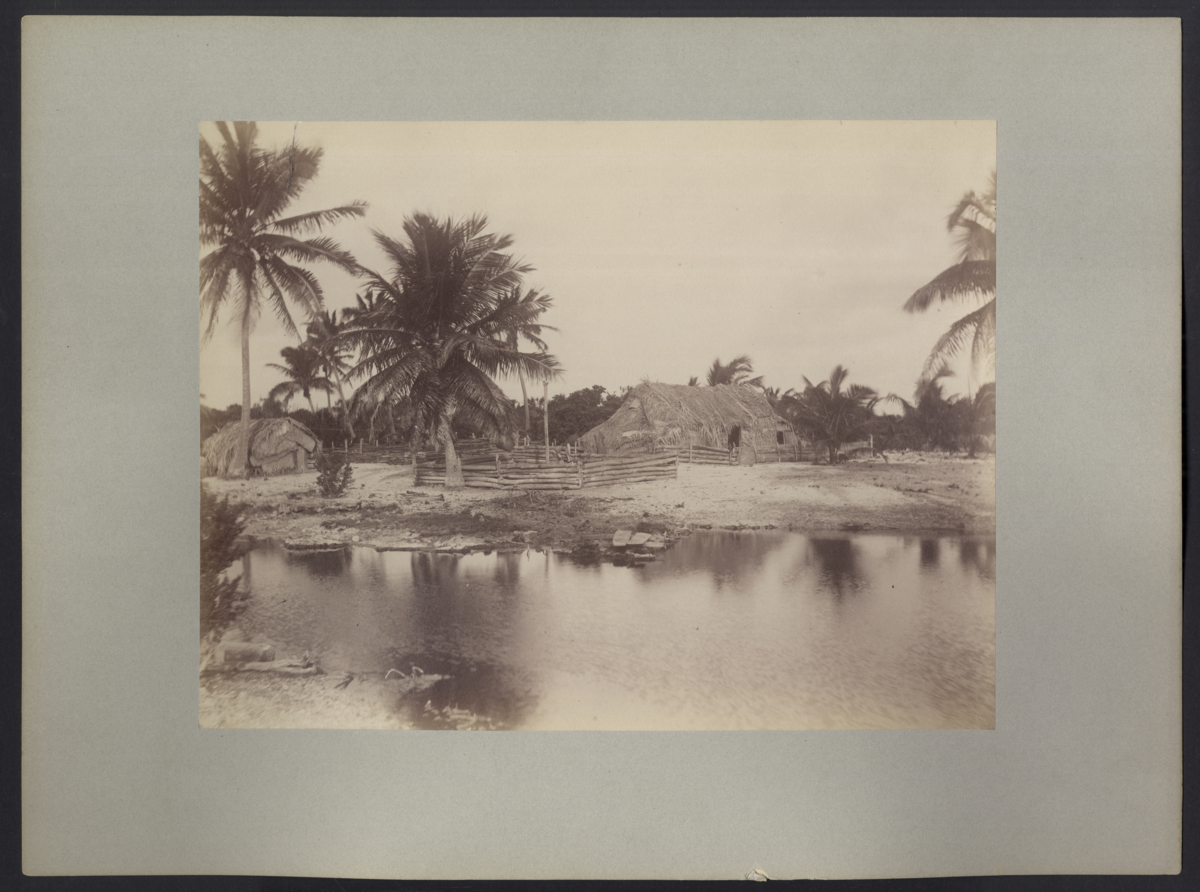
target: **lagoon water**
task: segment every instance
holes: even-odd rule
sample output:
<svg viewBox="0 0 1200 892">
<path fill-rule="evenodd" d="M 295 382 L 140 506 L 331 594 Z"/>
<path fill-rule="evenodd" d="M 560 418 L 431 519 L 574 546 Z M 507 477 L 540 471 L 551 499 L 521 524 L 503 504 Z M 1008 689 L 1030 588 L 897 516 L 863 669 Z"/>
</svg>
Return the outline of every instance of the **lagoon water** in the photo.
<svg viewBox="0 0 1200 892">
<path fill-rule="evenodd" d="M 514 729 L 726 729 L 993 728 L 995 685 L 995 545 L 992 539 L 871 535 L 807 535 L 773 532 L 700 532 L 676 542 L 657 562 L 638 567 L 575 564 L 570 556 L 538 552 L 460 555 L 377 551 L 359 546 L 325 552 L 290 552 L 272 543 L 260 544 L 242 559 L 251 598 L 239 624 L 249 635 L 261 635 L 295 655 L 309 649 L 331 673 L 420 669 L 448 677 L 418 694 L 395 697 L 394 708 L 418 728 L 475 727 Z"/>
</svg>

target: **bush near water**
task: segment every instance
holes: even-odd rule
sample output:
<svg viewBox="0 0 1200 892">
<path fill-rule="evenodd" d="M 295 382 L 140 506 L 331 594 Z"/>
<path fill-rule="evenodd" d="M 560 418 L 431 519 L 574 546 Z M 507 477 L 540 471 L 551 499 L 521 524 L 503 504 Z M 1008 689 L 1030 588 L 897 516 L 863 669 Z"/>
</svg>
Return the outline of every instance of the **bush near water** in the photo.
<svg viewBox="0 0 1200 892">
<path fill-rule="evenodd" d="M 352 481 L 352 467 L 348 454 L 330 451 L 323 451 L 317 456 L 316 467 L 318 471 L 317 483 L 323 496 L 328 497 L 335 497 L 344 494 Z"/>
<path fill-rule="evenodd" d="M 232 606 L 238 587 L 238 580 L 224 580 L 221 575 L 242 554 L 235 542 L 244 531 L 246 524 L 242 513 L 245 506 L 231 501 L 228 497 L 218 497 L 202 485 L 201 490 L 201 556 L 200 591 L 201 595 L 200 630 L 202 638 L 212 632 L 219 633 L 232 619 Z"/>
</svg>

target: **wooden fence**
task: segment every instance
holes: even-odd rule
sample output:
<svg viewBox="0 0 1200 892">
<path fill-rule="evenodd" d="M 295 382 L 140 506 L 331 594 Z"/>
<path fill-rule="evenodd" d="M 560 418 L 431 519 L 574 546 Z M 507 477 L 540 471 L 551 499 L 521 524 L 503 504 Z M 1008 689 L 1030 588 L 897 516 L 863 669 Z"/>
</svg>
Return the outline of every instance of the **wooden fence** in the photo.
<svg viewBox="0 0 1200 892">
<path fill-rule="evenodd" d="M 701 445 L 681 445 L 605 455 L 594 455 L 589 460 L 597 461 L 612 458 L 634 458 L 674 456 L 680 463 L 737 465 L 736 455 L 729 450 Z M 464 463 L 474 463 L 475 459 L 490 461 L 497 454 L 510 457 L 518 461 L 546 462 L 546 446 L 537 444 L 518 445 L 510 451 L 503 451 L 485 439 L 459 440 L 455 450 Z M 335 442 L 331 451 L 348 454 L 360 461 L 404 465 L 410 465 L 412 461 L 411 451 L 404 446 L 373 443 L 361 439 L 353 443 L 345 441 Z M 774 450 L 758 450 L 757 463 L 801 461 L 804 448 L 798 443 L 794 445 L 777 444 Z M 588 456 L 577 448 L 569 445 L 553 445 L 549 450 L 551 463 L 572 463 Z M 431 461 L 444 469 L 444 457 L 440 449 L 431 448 L 418 452 L 418 461 L 426 463 Z"/>
<path fill-rule="evenodd" d="M 565 490 L 633 483 L 676 477 L 678 473 L 678 460 L 673 454 L 648 455 L 617 458 L 576 456 L 573 461 L 545 461 L 544 446 L 539 457 L 497 451 L 490 459 L 475 457 L 463 460 L 462 467 L 465 485 L 469 487 L 505 490 Z M 445 485 L 445 464 L 442 460 L 419 462 L 415 484 L 420 485 Z"/>
</svg>

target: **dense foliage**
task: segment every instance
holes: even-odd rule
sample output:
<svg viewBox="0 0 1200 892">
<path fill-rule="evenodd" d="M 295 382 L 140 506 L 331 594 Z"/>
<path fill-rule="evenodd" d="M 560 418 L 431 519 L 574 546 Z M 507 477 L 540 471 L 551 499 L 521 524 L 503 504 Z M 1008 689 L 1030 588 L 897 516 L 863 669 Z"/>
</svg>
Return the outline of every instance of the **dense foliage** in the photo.
<svg viewBox="0 0 1200 892">
<path fill-rule="evenodd" d="M 993 448 L 991 438 L 995 432 L 995 385 L 991 382 L 982 386 L 973 399 L 962 396 L 945 396 L 941 382 L 952 373 L 943 365 L 932 377 L 918 382 L 912 403 L 890 394 L 886 401 L 900 404 L 903 415 L 898 419 L 889 419 L 886 441 L 889 448 L 923 450 L 965 451 L 972 455 L 981 450 L 989 451 Z"/>
<path fill-rule="evenodd" d="M 627 388 L 621 394 L 607 393 L 604 387 L 596 385 L 565 395 L 554 395 L 549 401 L 549 429 L 551 440 L 556 443 L 572 443 L 580 436 L 610 418 L 622 404 Z"/>
<path fill-rule="evenodd" d="M 317 484 L 323 496 L 332 497 L 343 495 L 352 481 L 352 465 L 348 454 L 326 450 L 321 452 L 316 461 L 315 466 L 318 471 Z"/>
<path fill-rule="evenodd" d="M 780 400 L 784 416 L 798 432 L 820 449 L 825 450 L 829 463 L 834 465 L 839 459 L 839 451 L 842 444 L 868 438 L 877 427 L 878 418 L 873 411 L 880 398 L 873 389 L 862 385 L 854 384 L 843 387 L 849 372 L 839 364 L 832 371 L 829 378 L 816 385 L 804 377 L 805 387 L 801 394 L 788 396 Z"/>
<path fill-rule="evenodd" d="M 440 220 L 426 214 L 417 214 L 404 220 L 404 240 L 397 240 L 376 231 L 375 240 L 392 264 L 388 275 L 367 271 L 371 308 L 355 314 L 341 341 L 358 349 L 361 357 L 354 371 L 366 377 L 357 397 L 368 406 L 405 398 L 413 415 L 415 440 L 430 433 L 446 455 L 448 487 L 462 486 L 461 468 L 453 446 L 452 432 L 455 421 L 486 433 L 504 437 L 512 435 L 511 402 L 496 383 L 495 377 L 518 374 L 542 381 L 558 375 L 558 361 L 543 350 L 521 352 L 513 333 L 536 338 L 538 317 L 552 304 L 549 295 L 519 290 L 523 275 L 532 270 L 508 253 L 512 238 L 488 233 L 486 217 Z M 414 441 L 414 452 L 422 445 Z"/>
<path fill-rule="evenodd" d="M 228 497 L 218 498 L 202 485 L 201 491 L 200 606 L 200 637 L 218 633 L 229 623 L 232 613 L 232 606 L 238 587 L 238 579 L 224 580 L 221 575 L 241 554 L 235 542 L 246 528 L 241 513 L 244 506 L 229 501 Z"/>
</svg>

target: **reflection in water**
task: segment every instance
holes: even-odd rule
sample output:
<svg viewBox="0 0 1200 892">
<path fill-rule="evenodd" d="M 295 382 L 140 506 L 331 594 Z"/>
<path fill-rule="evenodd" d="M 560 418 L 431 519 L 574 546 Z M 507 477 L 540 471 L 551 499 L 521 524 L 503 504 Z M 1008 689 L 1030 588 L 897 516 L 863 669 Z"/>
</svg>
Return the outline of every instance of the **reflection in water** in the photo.
<svg viewBox="0 0 1200 892">
<path fill-rule="evenodd" d="M 858 570 L 856 563 L 856 549 L 853 541 L 850 537 L 830 538 L 820 538 L 814 537 L 809 539 L 809 548 L 822 575 L 822 580 L 831 587 L 839 599 L 864 584 L 864 578 Z"/>
<path fill-rule="evenodd" d="M 938 567 L 940 558 L 940 544 L 938 539 L 920 539 L 920 563 L 922 568 L 931 569 L 935 569 Z"/>
<path fill-rule="evenodd" d="M 993 727 L 995 542 L 955 538 L 915 540 L 873 535 L 812 536 L 778 532 L 700 533 L 679 541 L 658 561 L 641 567 L 579 566 L 565 557 L 537 552 L 459 555 L 375 551 L 363 548 L 295 555 L 275 546 L 258 546 L 245 560 L 253 596 L 241 622 L 247 634 L 264 636 L 289 652 L 313 651 L 327 670 L 376 673 L 417 668 L 446 678 L 410 697 L 396 693 L 395 710 L 419 728 L 732 728 Z"/>
</svg>

